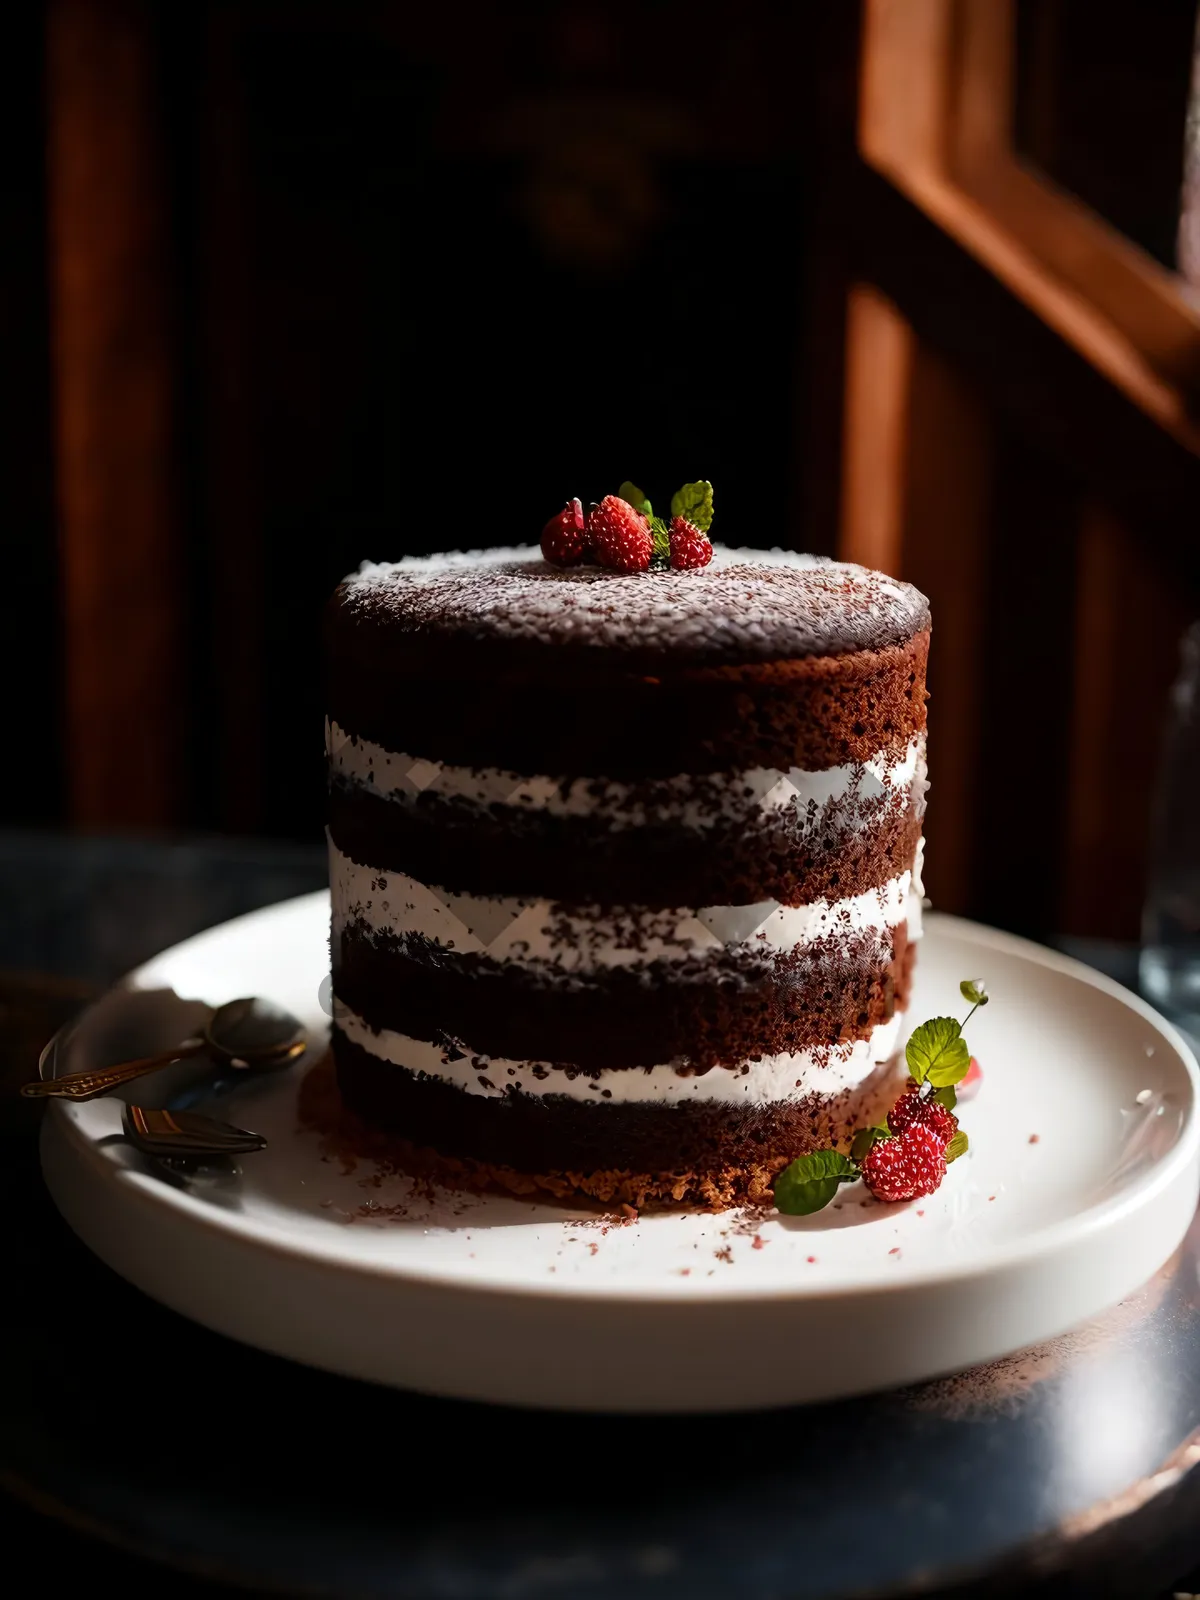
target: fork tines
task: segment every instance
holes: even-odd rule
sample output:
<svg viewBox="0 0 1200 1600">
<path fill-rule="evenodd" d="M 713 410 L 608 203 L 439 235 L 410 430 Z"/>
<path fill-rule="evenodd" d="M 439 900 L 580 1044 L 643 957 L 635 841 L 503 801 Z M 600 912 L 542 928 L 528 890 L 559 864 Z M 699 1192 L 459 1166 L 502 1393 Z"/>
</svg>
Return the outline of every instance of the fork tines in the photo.
<svg viewBox="0 0 1200 1600">
<path fill-rule="evenodd" d="M 132 1143 L 148 1153 L 168 1156 L 244 1154 L 266 1147 L 267 1141 L 262 1135 L 195 1112 L 147 1108 L 129 1105 L 124 1112 L 124 1129 Z"/>
</svg>

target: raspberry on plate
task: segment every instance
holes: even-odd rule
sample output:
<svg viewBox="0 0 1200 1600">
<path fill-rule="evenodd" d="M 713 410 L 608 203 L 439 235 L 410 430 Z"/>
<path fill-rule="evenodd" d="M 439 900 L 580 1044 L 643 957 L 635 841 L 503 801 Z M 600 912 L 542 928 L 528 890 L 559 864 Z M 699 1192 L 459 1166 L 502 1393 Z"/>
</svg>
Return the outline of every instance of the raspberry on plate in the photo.
<svg viewBox="0 0 1200 1600">
<path fill-rule="evenodd" d="M 646 517 L 627 502 L 614 495 L 608 495 L 590 511 L 587 521 L 587 533 L 596 559 L 601 566 L 622 572 L 641 572 L 649 567 L 653 551 L 653 540 Z"/>
<path fill-rule="evenodd" d="M 680 570 L 700 568 L 707 565 L 712 560 L 713 548 L 706 534 L 682 516 L 675 516 L 669 525 L 670 565 L 673 569 Z"/>
<path fill-rule="evenodd" d="M 939 1186 L 947 1171 L 943 1145 L 932 1129 L 915 1122 L 899 1136 L 876 1143 L 862 1162 L 861 1173 L 865 1185 L 876 1199 L 886 1202 L 905 1201 L 933 1193 Z"/>
<path fill-rule="evenodd" d="M 934 1098 L 923 1096 L 919 1089 L 910 1089 L 898 1099 L 887 1115 L 887 1125 L 893 1134 L 902 1134 L 908 1127 L 919 1124 L 931 1130 L 939 1140 L 944 1149 L 958 1129 L 958 1120 L 950 1110 Z"/>
</svg>

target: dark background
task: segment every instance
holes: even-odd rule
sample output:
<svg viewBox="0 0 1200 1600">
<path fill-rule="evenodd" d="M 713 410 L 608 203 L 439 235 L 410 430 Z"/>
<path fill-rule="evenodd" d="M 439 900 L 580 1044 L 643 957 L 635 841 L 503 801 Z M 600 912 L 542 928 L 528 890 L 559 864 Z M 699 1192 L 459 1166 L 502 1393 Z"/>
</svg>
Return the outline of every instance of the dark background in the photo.
<svg viewBox="0 0 1200 1600">
<path fill-rule="evenodd" d="M 763 546 L 795 540 L 796 369 L 800 366 L 811 61 L 804 7 L 526 7 L 205 6 L 187 1 L 154 12 L 149 35 L 160 78 L 153 108 L 162 188 L 170 344 L 176 368 L 174 454 L 186 565 L 187 693 L 196 727 L 217 723 L 225 604 L 218 590 L 240 576 L 211 553 L 231 499 L 244 537 L 244 581 L 257 589 L 263 697 L 257 724 L 265 782 L 247 821 L 256 831 L 312 837 L 322 815 L 317 630 L 321 605 L 338 578 L 365 558 L 533 540 L 569 494 L 598 499 L 628 475 L 652 489 L 706 475 L 717 483 L 724 537 Z M 19 149 L 7 152 L 21 197 L 20 258 L 6 262 L 7 347 L 24 372 L 7 479 L 24 501 L 9 519 L 20 577 L 6 592 L 10 640 L 33 606 L 53 617 L 55 582 L 52 410 L 38 87 L 44 49 L 32 11 L 5 72 L 21 103 Z M 7 820 L 40 823 L 64 817 L 52 646 L 47 638 L 28 724 L 46 784 L 5 796 Z M 216 829 L 226 824 L 211 751 L 197 738 L 188 750 L 182 825 Z M 221 134 L 235 146 L 218 166 Z"/>
<path fill-rule="evenodd" d="M 570 493 L 596 499 L 629 476 L 654 494 L 699 476 L 717 484 L 717 537 L 732 543 L 836 549 L 842 311 L 827 294 L 850 229 L 888 236 L 841 181 L 855 85 L 856 6 L 682 3 L 482 5 L 54 0 L 13 9 L 0 62 L 0 183 L 7 223 L 0 261 L 0 525 L 7 576 L 0 588 L 0 673 L 7 685 L 11 779 L 0 788 L 0 824 L 141 833 L 213 832 L 318 840 L 322 817 L 319 613 L 335 581 L 365 558 L 530 540 Z M 1018 7 L 1017 145 L 1165 265 L 1174 258 L 1195 0 L 1138 5 L 1029 0 Z M 1003 421 L 990 491 L 1001 547 L 1028 538 L 1030 500 L 1064 528 L 1086 486 L 1054 469 Z M 1031 931 L 1134 932 L 1136 881 L 1106 926 L 1103 908 L 1066 914 L 1055 890 L 1026 912 L 1011 903 L 1009 863 L 940 883 L 938 903 Z M 1046 653 L 1044 745 L 1068 739 L 1069 647 Z M 1046 778 L 1048 815 L 1067 817 L 1063 774 Z M 1128 828 L 1142 837 L 1151 776 L 1148 766 Z M 998 612 L 977 621 L 1002 640 L 1007 622 Z M 946 630 L 938 672 L 956 671 Z"/>
</svg>

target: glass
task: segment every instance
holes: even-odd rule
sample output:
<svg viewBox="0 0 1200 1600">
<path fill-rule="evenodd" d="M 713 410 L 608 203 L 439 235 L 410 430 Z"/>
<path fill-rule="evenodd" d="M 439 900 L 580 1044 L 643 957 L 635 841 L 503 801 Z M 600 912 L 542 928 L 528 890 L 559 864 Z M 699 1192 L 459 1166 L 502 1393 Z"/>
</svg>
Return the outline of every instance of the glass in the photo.
<svg viewBox="0 0 1200 1600">
<path fill-rule="evenodd" d="M 1144 912 L 1140 972 L 1141 985 L 1148 998 L 1192 1032 L 1200 1035 L 1200 623 L 1193 624 L 1183 637 L 1180 673 L 1173 687 L 1152 817 L 1147 896 Z"/>
</svg>

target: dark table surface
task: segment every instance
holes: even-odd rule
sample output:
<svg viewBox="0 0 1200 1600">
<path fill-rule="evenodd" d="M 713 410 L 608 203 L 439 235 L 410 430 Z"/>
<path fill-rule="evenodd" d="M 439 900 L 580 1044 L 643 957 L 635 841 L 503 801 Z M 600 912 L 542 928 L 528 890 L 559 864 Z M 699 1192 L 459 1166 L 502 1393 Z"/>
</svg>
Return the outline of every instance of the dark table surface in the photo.
<svg viewBox="0 0 1200 1600">
<path fill-rule="evenodd" d="M 1171 1263 L 1137 1294 L 1081 1330 L 985 1368 L 890 1395 L 745 1417 L 625 1419 L 528 1413 L 401 1394 L 310 1371 L 222 1339 L 149 1302 L 88 1255 L 59 1220 L 39 1184 L 36 1106 L 0 1096 L 8 1292 L 1 1329 L 5 1398 L 0 1425 L 2 1571 L 31 1571 L 40 1591 L 109 1579 L 128 1595 L 247 1592 L 456 1600 L 704 1600 L 761 1600 L 857 1594 L 1122 1594 L 1151 1597 L 1200 1591 L 1200 1225 Z M 324 884 L 322 852 L 203 840 L 157 843 L 0 836 L 0 1064 L 8 1089 L 27 1076 L 42 1040 L 96 990 L 169 943 L 232 915 Z M 1074 946 L 1072 952 L 1131 983 L 1133 952 L 1115 946 Z"/>
</svg>

